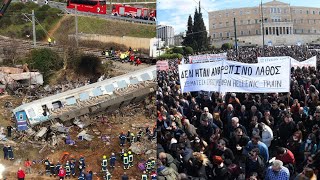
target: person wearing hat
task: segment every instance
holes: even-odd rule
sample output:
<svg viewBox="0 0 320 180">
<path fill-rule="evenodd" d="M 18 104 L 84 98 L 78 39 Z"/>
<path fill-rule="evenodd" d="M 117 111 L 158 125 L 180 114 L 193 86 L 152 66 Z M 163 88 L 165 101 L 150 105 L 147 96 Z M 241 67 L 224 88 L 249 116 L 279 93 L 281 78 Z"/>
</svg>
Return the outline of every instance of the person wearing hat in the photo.
<svg viewBox="0 0 320 180">
<path fill-rule="evenodd" d="M 71 170 L 69 161 L 67 161 L 65 165 L 66 173 L 66 177 L 70 178 L 71 174 Z"/>
<path fill-rule="evenodd" d="M 124 153 L 123 158 L 124 169 L 129 169 L 129 165 L 128 154 L 126 153 Z"/>
<path fill-rule="evenodd" d="M 110 167 L 113 168 L 115 167 L 116 158 L 115 153 L 112 153 L 109 160 L 110 160 Z"/>
<path fill-rule="evenodd" d="M 274 160 L 271 166 L 269 166 L 266 172 L 265 179 L 266 180 L 289 180 L 290 178 L 290 174 L 288 168 L 287 168 L 283 166 L 283 162 L 279 160 Z"/>
<path fill-rule="evenodd" d="M 128 151 L 128 155 L 129 167 L 133 167 L 133 155 L 131 151 Z"/>
<path fill-rule="evenodd" d="M 120 146 L 122 146 L 123 147 L 125 143 L 126 138 L 127 138 L 125 134 L 122 132 L 121 133 L 119 137 L 120 141 Z"/>
<path fill-rule="evenodd" d="M 81 171 L 85 169 L 85 160 L 83 156 L 84 155 L 80 155 L 79 164 L 79 171 Z"/>
<path fill-rule="evenodd" d="M 214 180 L 229 180 L 231 176 L 231 175 L 227 167 L 224 163 L 224 161 L 222 157 L 220 156 L 213 156 L 212 158 L 214 166 L 214 171 L 213 169 L 214 175 L 213 173 Z"/>
<path fill-rule="evenodd" d="M 102 172 L 106 172 L 107 170 L 107 166 L 108 162 L 107 164 L 107 158 L 105 154 L 103 157 L 103 159 L 101 164 L 102 168 Z"/>
</svg>

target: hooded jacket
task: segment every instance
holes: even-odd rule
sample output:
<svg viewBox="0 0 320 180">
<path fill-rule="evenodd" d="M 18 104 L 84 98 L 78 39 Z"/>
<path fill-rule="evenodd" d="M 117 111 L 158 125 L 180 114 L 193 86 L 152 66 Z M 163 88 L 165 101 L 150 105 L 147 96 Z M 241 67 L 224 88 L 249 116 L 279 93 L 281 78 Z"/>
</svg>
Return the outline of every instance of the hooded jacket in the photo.
<svg viewBox="0 0 320 180">
<path fill-rule="evenodd" d="M 178 179 L 179 175 L 178 172 L 177 172 L 173 169 L 169 167 L 162 166 L 158 168 L 158 180 L 174 180 Z"/>
</svg>

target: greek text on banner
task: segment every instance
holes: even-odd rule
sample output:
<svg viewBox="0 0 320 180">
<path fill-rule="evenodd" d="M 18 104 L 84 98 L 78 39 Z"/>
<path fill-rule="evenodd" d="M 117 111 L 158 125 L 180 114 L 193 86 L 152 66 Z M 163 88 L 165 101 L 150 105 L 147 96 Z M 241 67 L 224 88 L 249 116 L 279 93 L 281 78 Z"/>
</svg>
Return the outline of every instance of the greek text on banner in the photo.
<svg viewBox="0 0 320 180">
<path fill-rule="evenodd" d="M 182 92 L 203 91 L 230 92 L 241 92 L 262 93 L 285 92 L 289 92 L 290 86 L 290 60 L 288 59 L 283 61 L 259 63 L 255 64 L 249 64 L 230 61 L 221 61 L 205 63 L 189 64 L 179 65 L 179 76 Z"/>
</svg>

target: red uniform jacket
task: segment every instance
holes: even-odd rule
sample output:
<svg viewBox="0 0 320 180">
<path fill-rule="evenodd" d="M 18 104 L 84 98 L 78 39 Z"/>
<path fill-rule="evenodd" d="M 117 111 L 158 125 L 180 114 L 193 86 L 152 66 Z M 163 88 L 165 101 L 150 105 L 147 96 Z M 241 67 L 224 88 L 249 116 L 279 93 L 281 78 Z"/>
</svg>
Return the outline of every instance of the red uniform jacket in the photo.
<svg viewBox="0 0 320 180">
<path fill-rule="evenodd" d="M 22 170 L 18 170 L 17 175 L 18 178 L 25 178 L 25 172 Z"/>
<path fill-rule="evenodd" d="M 61 177 L 65 177 L 66 173 L 67 172 L 63 169 L 60 169 L 59 172 L 58 176 Z"/>
</svg>

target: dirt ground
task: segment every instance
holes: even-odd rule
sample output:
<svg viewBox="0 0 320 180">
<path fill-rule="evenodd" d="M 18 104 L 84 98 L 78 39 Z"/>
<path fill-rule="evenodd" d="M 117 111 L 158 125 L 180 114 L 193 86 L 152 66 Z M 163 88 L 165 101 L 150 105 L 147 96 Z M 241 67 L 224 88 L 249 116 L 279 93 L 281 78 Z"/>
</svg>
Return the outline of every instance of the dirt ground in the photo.
<svg viewBox="0 0 320 180">
<path fill-rule="evenodd" d="M 112 113 L 105 114 L 108 123 L 97 121 L 90 126 L 83 129 L 87 130 L 87 134 L 94 135 L 93 141 L 80 140 L 76 138 L 77 134 L 83 130 L 76 126 L 72 126 L 69 131 L 71 138 L 76 141 L 76 146 L 72 146 L 64 144 L 59 145 L 52 149 L 47 149 L 40 153 L 39 152 L 42 146 L 35 147 L 31 142 L 35 142 L 34 139 L 15 140 L 16 144 L 14 148 L 15 161 L 3 160 L 3 151 L 0 151 L 0 164 L 2 164 L 6 167 L 4 175 L 9 180 L 16 179 L 16 173 L 19 167 L 24 167 L 24 161 L 28 158 L 36 163 L 32 167 L 33 173 L 26 176 L 26 180 L 37 180 L 58 179 L 58 178 L 43 176 L 44 169 L 44 165 L 41 161 L 48 157 L 56 164 L 57 161 L 62 159 L 63 153 L 67 152 L 78 160 L 81 154 L 84 156 L 87 165 L 86 170 L 92 170 L 94 173 L 94 179 L 103 179 L 101 173 L 101 163 L 103 155 L 106 155 L 108 159 L 113 151 L 117 156 L 116 167 L 113 171 L 111 168 L 112 179 L 119 179 L 124 172 L 122 162 L 119 154 L 121 151 L 119 144 L 119 135 L 122 131 L 126 133 L 129 130 L 137 135 L 140 127 L 141 127 L 145 133 L 145 129 L 148 125 L 151 129 L 155 124 L 154 118 L 150 117 L 145 111 L 145 104 L 141 103 L 136 105 L 137 109 L 121 109 L 125 112 L 122 116 L 118 113 Z M 21 104 L 23 98 L 7 95 L 0 95 L 0 125 L 6 129 L 6 126 L 10 125 L 15 126 L 12 116 L 11 110 Z M 138 169 L 137 165 L 139 161 L 147 160 L 149 156 L 156 157 L 155 153 L 147 155 L 145 154 L 138 155 L 134 154 L 134 166 L 127 170 L 126 171 L 130 179 L 141 179 L 142 172 Z M 114 63 L 117 68 L 122 70 L 121 74 L 139 69 L 148 66 L 144 65 L 138 67 L 117 62 Z M 156 149 L 156 143 L 143 138 L 142 145 L 148 149 Z M 110 138 L 110 142 L 105 142 L 101 139 L 101 135 L 105 135 Z M 13 108 L 5 108 L 4 104 L 9 101 L 13 104 Z M 6 142 L 0 141 L 1 149 Z M 128 142 L 125 147 L 126 153 L 129 148 Z M 94 130 L 101 133 L 99 135 L 95 134 Z"/>
<path fill-rule="evenodd" d="M 19 167 L 23 167 L 24 160 L 27 158 L 37 163 L 33 165 L 33 174 L 27 175 L 27 179 L 58 179 L 43 176 L 44 166 L 40 161 L 48 157 L 55 163 L 59 160 L 61 161 L 64 152 L 70 153 L 70 156 L 74 156 L 77 160 L 82 154 L 85 158 L 87 166 L 86 170 L 91 170 L 96 174 L 94 179 L 98 179 L 101 178 L 100 172 L 101 166 L 102 156 L 105 155 L 109 158 L 112 152 L 113 152 L 117 155 L 116 168 L 110 171 L 114 179 L 119 179 L 124 171 L 122 162 L 119 154 L 121 150 L 118 137 L 120 132 L 126 132 L 129 130 L 137 134 L 139 129 L 133 127 L 144 127 L 148 126 L 152 127 L 154 124 L 152 119 L 147 118 L 143 112 L 139 112 L 132 116 L 107 117 L 107 123 L 98 122 L 85 129 L 88 130 L 88 134 L 95 135 L 94 139 L 92 141 L 78 140 L 76 136 L 82 129 L 75 126 L 72 127 L 69 132 L 72 139 L 76 141 L 76 145 L 72 146 L 64 144 L 56 147 L 55 149 L 48 149 L 41 153 L 39 153 L 40 148 L 34 148 L 32 145 L 25 142 L 18 143 L 14 149 L 15 161 L 2 160 L 3 152 L 1 151 L 0 155 L 1 159 L 0 163 L 5 165 L 6 169 L 5 174 L 10 179 L 15 176 Z M 138 162 L 148 159 L 150 156 L 155 157 L 155 154 L 151 155 L 144 155 L 146 154 L 138 155 L 134 154 L 134 166 L 127 170 L 126 171 L 128 175 L 131 179 L 140 179 L 142 173 L 137 166 Z M 98 130 L 102 134 L 110 137 L 110 142 L 103 142 L 99 135 L 94 134 L 93 129 Z M 144 138 L 142 141 L 143 145 L 148 147 L 148 149 L 154 149 L 156 148 L 155 144 Z M 129 143 L 126 143 L 125 148 L 126 153 L 130 147 Z"/>
</svg>

